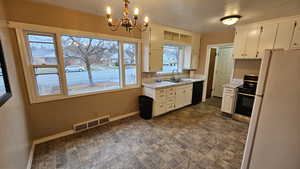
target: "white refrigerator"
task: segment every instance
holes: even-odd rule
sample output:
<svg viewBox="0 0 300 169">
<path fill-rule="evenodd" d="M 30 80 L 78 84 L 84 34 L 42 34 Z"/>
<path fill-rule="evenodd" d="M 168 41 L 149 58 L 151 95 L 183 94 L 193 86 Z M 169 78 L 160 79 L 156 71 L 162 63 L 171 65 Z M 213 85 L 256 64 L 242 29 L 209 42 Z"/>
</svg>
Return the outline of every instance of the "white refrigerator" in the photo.
<svg viewBox="0 0 300 169">
<path fill-rule="evenodd" d="M 262 60 L 257 89 L 248 134 L 242 165 L 241 169 L 300 169 L 300 50 L 267 50 L 265 55 Z"/>
</svg>

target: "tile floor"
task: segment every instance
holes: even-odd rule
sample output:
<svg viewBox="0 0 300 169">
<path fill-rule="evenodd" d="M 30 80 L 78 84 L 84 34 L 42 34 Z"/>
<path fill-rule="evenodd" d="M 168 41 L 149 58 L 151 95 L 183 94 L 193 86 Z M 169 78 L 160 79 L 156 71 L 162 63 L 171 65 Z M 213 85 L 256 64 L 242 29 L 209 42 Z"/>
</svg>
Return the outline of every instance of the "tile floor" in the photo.
<svg viewBox="0 0 300 169">
<path fill-rule="evenodd" d="M 34 157 L 32 169 L 239 169 L 243 153 L 243 150 L 246 138 L 248 125 L 222 116 L 217 107 L 202 103 L 202 104 L 187 107 L 147 121 L 143 120 L 137 116 L 115 122 L 80 133 L 37 145 Z"/>
</svg>

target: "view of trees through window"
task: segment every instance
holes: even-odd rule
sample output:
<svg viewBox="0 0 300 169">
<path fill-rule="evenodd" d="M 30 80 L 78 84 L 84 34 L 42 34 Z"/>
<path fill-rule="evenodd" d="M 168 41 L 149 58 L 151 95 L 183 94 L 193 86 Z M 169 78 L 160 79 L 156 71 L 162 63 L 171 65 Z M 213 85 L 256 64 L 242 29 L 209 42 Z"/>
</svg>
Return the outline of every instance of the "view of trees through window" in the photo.
<svg viewBox="0 0 300 169">
<path fill-rule="evenodd" d="M 120 88 L 120 70 L 119 61 L 119 45 L 118 41 L 80 37 L 68 36 L 66 35 L 61 37 L 63 49 L 65 66 L 66 77 L 69 93 L 70 94 L 75 94 L 98 90 Z"/>
<path fill-rule="evenodd" d="M 40 96 L 62 94 L 62 79 L 65 79 L 66 83 L 66 87 L 69 95 L 105 90 L 115 89 L 121 87 L 121 74 L 124 74 L 124 85 L 137 85 L 137 44 L 124 42 L 122 44 L 124 73 L 121 69 L 119 51 L 121 50 L 119 46 L 120 41 L 113 40 L 66 35 L 61 36 L 61 44 L 57 44 L 55 41 L 54 35 L 40 34 L 27 34 L 28 46 L 31 62 L 36 84 L 37 94 Z M 59 63 L 57 52 L 56 45 L 61 45 L 62 49 L 64 63 Z M 65 73 L 65 77 L 60 73 L 61 67 Z M 1 83 L 2 83 L 0 79 L 0 88 L 2 91 Z"/>
<path fill-rule="evenodd" d="M 177 72 L 179 71 L 178 67 L 179 63 L 180 50 L 180 46 L 170 45 L 164 45 L 163 50 L 163 71 L 159 73 L 168 73 Z"/>
</svg>

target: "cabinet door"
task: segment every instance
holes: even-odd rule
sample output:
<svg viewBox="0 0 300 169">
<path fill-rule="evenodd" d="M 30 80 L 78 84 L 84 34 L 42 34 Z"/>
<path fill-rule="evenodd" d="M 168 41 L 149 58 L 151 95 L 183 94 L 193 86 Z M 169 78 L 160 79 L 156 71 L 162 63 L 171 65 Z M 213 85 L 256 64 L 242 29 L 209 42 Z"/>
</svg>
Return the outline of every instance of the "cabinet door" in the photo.
<svg viewBox="0 0 300 169">
<path fill-rule="evenodd" d="M 158 72 L 162 71 L 163 65 L 163 50 L 161 49 L 150 49 L 149 58 L 149 72 Z"/>
<path fill-rule="evenodd" d="M 300 19 L 298 19 L 294 24 L 295 30 L 294 28 L 294 32 L 293 39 L 291 44 L 291 48 L 300 48 Z"/>
<path fill-rule="evenodd" d="M 261 28 L 261 33 L 260 38 L 258 51 L 257 56 L 258 57 L 260 58 L 265 55 L 265 49 L 273 49 L 274 47 L 275 40 L 276 36 L 277 28 L 278 24 L 274 23 L 270 24 L 265 24 L 261 25 L 260 30 Z"/>
<path fill-rule="evenodd" d="M 294 26 L 295 21 L 286 21 L 278 23 L 278 26 L 276 38 L 274 46 L 275 49 L 286 49 L 286 50 L 290 48 L 290 46 L 292 39 L 293 34 Z"/>
<path fill-rule="evenodd" d="M 236 28 L 234 43 L 234 58 L 243 58 L 245 54 L 245 47 L 247 38 L 248 28 L 245 26 L 240 27 Z"/>
<path fill-rule="evenodd" d="M 228 94 L 224 93 L 223 95 L 222 102 L 221 111 L 228 113 L 233 113 L 232 109 L 233 105 L 233 95 Z"/>
<path fill-rule="evenodd" d="M 178 87 L 176 90 L 176 99 L 175 103 L 176 101 L 175 105 L 176 109 L 179 108 L 180 108 L 184 106 L 184 100 L 185 100 L 184 96 L 185 98 L 184 93 L 184 88 Z"/>
<path fill-rule="evenodd" d="M 255 25 L 250 25 L 248 26 L 247 37 L 246 43 L 245 47 L 244 58 L 256 58 L 257 51 L 259 39 L 260 30 L 258 25 L 254 24 Z"/>
</svg>

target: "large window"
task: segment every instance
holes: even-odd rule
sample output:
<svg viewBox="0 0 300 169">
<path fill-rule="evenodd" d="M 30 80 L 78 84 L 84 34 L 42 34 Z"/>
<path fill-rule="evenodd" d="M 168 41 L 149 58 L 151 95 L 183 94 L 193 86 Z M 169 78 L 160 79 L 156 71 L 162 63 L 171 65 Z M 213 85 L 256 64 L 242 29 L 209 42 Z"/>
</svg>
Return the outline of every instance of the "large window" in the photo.
<svg viewBox="0 0 300 169">
<path fill-rule="evenodd" d="M 134 40 L 120 40 L 105 38 L 97 38 L 85 36 L 76 36 L 65 34 L 26 32 L 25 33 L 26 59 L 31 70 L 25 70 L 27 74 L 27 84 L 31 86 L 32 92 L 29 92 L 32 102 L 38 102 L 59 99 L 84 94 L 133 87 L 138 87 L 138 42 Z"/>
<path fill-rule="evenodd" d="M 63 49 L 67 85 L 69 94 L 76 94 L 89 92 L 102 90 L 106 90 L 111 89 L 120 88 L 120 77 L 119 54 L 119 42 L 111 40 L 89 38 L 85 37 L 77 37 L 65 35 L 61 37 Z"/>
<path fill-rule="evenodd" d="M 182 53 L 184 49 L 182 46 L 174 45 L 164 45 L 163 50 L 163 71 L 158 73 L 165 74 L 163 73 L 167 74 L 175 72 L 180 72 L 182 71 L 181 67 L 182 61 L 181 63 L 182 57 Z"/>
</svg>

